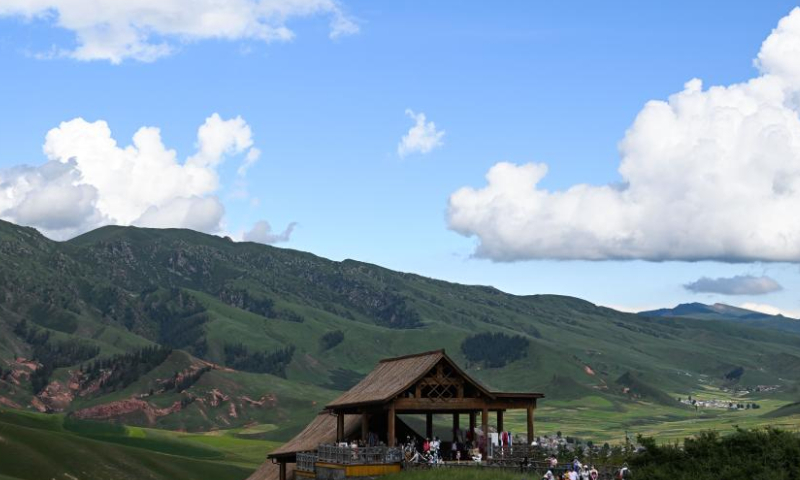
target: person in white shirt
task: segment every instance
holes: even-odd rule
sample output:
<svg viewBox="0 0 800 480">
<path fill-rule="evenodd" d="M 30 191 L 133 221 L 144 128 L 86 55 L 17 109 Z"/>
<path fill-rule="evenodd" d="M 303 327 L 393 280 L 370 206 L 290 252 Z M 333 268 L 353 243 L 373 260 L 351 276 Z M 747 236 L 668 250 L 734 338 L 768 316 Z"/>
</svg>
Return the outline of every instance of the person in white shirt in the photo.
<svg viewBox="0 0 800 480">
<path fill-rule="evenodd" d="M 590 477 L 590 472 L 588 466 L 585 464 L 581 466 L 580 473 L 580 480 L 591 480 Z"/>
<path fill-rule="evenodd" d="M 575 470 L 571 470 L 568 472 L 569 480 L 579 480 L 579 478 L 578 474 Z"/>
</svg>

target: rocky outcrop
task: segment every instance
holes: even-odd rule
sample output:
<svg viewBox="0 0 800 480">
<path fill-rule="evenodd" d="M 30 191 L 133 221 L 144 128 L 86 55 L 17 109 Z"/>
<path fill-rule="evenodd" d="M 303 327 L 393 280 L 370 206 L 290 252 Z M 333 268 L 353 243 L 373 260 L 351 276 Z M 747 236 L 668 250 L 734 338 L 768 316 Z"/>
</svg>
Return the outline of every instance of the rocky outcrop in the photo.
<svg viewBox="0 0 800 480">
<path fill-rule="evenodd" d="M 0 405 L 15 409 L 21 409 L 22 407 L 18 404 L 12 400 L 2 396 L 0 396 Z"/>
<path fill-rule="evenodd" d="M 171 414 L 180 411 L 182 408 L 181 402 L 177 401 L 167 408 L 157 408 L 148 402 L 138 398 L 132 398 L 100 405 L 76 411 L 73 415 L 77 418 L 84 419 L 103 420 L 117 418 L 136 413 L 142 413 L 151 425 L 155 424 L 157 418 Z"/>
<path fill-rule="evenodd" d="M 74 398 L 74 392 L 67 386 L 57 381 L 53 381 L 44 388 L 36 397 L 46 406 L 48 411 L 53 412 L 63 412 L 69 407 Z"/>
<path fill-rule="evenodd" d="M 212 407 L 216 407 L 223 403 L 229 401 L 230 397 L 219 390 L 215 388 L 208 393 L 209 398 L 208 401 Z"/>
</svg>

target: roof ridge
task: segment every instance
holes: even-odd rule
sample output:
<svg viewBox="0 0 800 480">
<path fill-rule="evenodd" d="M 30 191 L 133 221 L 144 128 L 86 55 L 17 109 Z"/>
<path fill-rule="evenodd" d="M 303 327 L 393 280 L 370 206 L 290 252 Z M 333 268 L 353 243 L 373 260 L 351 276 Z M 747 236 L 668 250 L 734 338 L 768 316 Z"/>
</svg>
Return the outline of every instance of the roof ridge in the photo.
<svg viewBox="0 0 800 480">
<path fill-rule="evenodd" d="M 444 347 L 441 349 L 424 352 L 418 353 L 383 359 L 378 362 L 380 363 L 386 363 L 412 358 L 432 355 L 439 354 L 446 355 Z"/>
</svg>

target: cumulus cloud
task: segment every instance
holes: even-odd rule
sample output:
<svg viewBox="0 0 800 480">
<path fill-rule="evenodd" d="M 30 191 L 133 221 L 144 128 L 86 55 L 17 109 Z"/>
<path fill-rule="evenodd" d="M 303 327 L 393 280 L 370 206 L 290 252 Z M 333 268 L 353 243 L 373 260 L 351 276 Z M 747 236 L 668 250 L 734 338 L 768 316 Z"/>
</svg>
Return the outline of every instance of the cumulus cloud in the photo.
<svg viewBox="0 0 800 480">
<path fill-rule="evenodd" d="M 73 158 L 65 162 L 50 161 L 39 167 L 20 166 L 4 172 L 0 172 L 0 210 L 4 217 L 13 219 L 17 222 L 28 225 L 36 225 L 48 230 L 67 231 L 76 231 L 87 225 L 99 222 L 102 218 L 95 208 L 98 192 L 92 185 L 80 184 L 80 175 L 76 168 L 76 163 Z"/>
<path fill-rule="evenodd" d="M 410 129 L 407 134 L 403 136 L 397 148 L 398 156 L 404 157 L 410 154 L 424 154 L 428 153 L 434 149 L 443 145 L 444 131 L 438 131 L 433 121 L 426 122 L 426 117 L 424 113 L 415 113 L 408 108 L 404 113 L 416 122 Z"/>
<path fill-rule="evenodd" d="M 288 241 L 296 226 L 295 222 L 290 223 L 284 231 L 279 233 L 274 233 L 270 224 L 266 221 L 257 221 L 250 231 L 244 233 L 243 240 L 246 241 L 267 244 L 274 244 Z"/>
<path fill-rule="evenodd" d="M 182 43 L 207 39 L 246 40 L 269 42 L 291 40 L 295 35 L 286 23 L 292 18 L 324 15 L 330 17 L 330 38 L 336 38 L 358 32 L 358 25 L 346 15 L 336 0 L 164 0 L 156 2 L 149 0 L 96 0 L 89 2 L 73 0 L 0 0 L 0 16 L 16 16 L 28 19 L 41 19 L 74 33 L 77 46 L 73 49 L 60 49 L 59 53 L 80 60 L 107 60 L 115 64 L 127 59 L 151 61 L 171 53 Z"/>
<path fill-rule="evenodd" d="M 125 146 L 118 145 L 107 123 L 101 120 L 93 122 L 78 118 L 62 123 L 47 133 L 43 149 L 49 161 L 40 166 L 21 166 L 0 172 L 0 217 L 13 222 L 37 227 L 52 238 L 67 238 L 104 224 L 135 225 L 154 227 L 184 227 L 206 232 L 219 232 L 225 209 L 215 194 L 219 188 L 218 166 L 229 157 L 243 156 L 245 164 L 257 158 L 250 128 L 241 117 L 226 120 L 213 113 L 198 130 L 197 152 L 183 162 L 179 161 L 177 153 L 163 144 L 158 127 L 142 127 L 134 134 L 132 144 Z"/>
<path fill-rule="evenodd" d="M 693 282 L 684 285 L 684 288 L 694 293 L 712 293 L 726 295 L 761 295 L 776 292 L 782 290 L 782 286 L 775 280 L 767 276 L 736 275 L 738 276 L 723 278 L 715 278 L 703 277 Z"/>
<path fill-rule="evenodd" d="M 538 185 L 547 172 L 547 165 L 537 163 L 522 164 L 498 163 L 489 170 L 485 188 L 464 187 L 449 198 L 448 221 L 451 230 L 479 239 L 476 255 L 499 261 L 546 258 L 567 259 L 715 260 L 728 262 L 800 260 L 800 116 L 800 7 L 784 18 L 763 43 L 755 63 L 761 73 L 747 82 L 704 89 L 700 80 L 693 79 L 666 101 L 650 101 L 644 106 L 620 143 L 619 184 L 598 186 L 579 184 L 561 191 L 548 191 Z"/>
<path fill-rule="evenodd" d="M 237 170 L 237 174 L 241 177 L 245 176 L 248 170 L 257 162 L 260 157 L 261 152 L 256 148 L 250 148 L 244 160 L 240 166 Z"/>
<path fill-rule="evenodd" d="M 224 207 L 216 197 L 200 197 L 195 196 L 187 198 L 181 197 L 175 198 L 160 206 L 150 206 L 133 224 L 139 226 L 157 228 L 181 227 L 204 232 L 214 232 L 218 230 L 225 211 Z"/>
</svg>

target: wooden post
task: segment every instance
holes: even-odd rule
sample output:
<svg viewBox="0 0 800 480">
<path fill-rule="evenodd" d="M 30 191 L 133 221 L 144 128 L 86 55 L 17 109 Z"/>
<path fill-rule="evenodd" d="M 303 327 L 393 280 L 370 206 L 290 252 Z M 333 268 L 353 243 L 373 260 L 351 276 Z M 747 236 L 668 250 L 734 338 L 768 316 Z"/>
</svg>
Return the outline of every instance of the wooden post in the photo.
<svg viewBox="0 0 800 480">
<path fill-rule="evenodd" d="M 365 411 L 362 412 L 361 425 L 361 438 L 364 443 L 367 444 L 369 433 L 369 414 Z"/>
<path fill-rule="evenodd" d="M 395 439 L 396 435 L 395 430 L 395 420 L 396 414 L 395 407 L 394 403 L 391 403 L 388 413 L 388 421 L 387 444 L 390 448 L 395 446 Z"/>
<path fill-rule="evenodd" d="M 476 413 L 473 411 L 469 413 L 469 427 L 470 435 L 473 441 L 475 441 L 475 437 L 476 417 Z"/>
<path fill-rule="evenodd" d="M 456 442 L 458 441 L 457 433 L 460 428 L 460 418 L 459 413 L 454 413 L 453 416 L 453 441 Z"/>
<path fill-rule="evenodd" d="M 431 413 L 426 413 L 426 436 L 428 439 L 432 439 L 433 435 L 433 414 Z"/>
<path fill-rule="evenodd" d="M 286 469 L 286 462 L 284 461 L 280 461 L 279 464 L 279 480 L 287 480 Z"/>
<path fill-rule="evenodd" d="M 344 428 L 344 413 L 337 413 L 337 435 L 336 433 L 337 443 L 345 441 L 344 435 L 345 437 Z"/>
<path fill-rule="evenodd" d="M 498 432 L 503 432 L 504 430 L 504 413 L 502 410 L 498 410 L 497 413 L 497 428 Z"/>
<path fill-rule="evenodd" d="M 488 445 L 490 440 L 489 433 L 489 425 L 488 421 L 489 413 L 488 409 L 485 405 L 482 411 L 482 430 L 484 439 L 484 443 L 483 456 L 487 455 L 488 451 Z"/>
<path fill-rule="evenodd" d="M 534 439 L 534 405 L 532 404 L 527 407 L 527 427 L 528 445 L 530 446 Z"/>
</svg>

